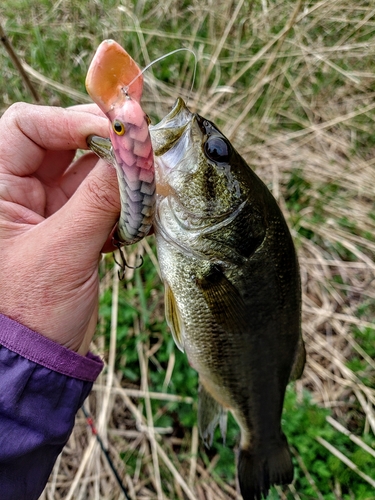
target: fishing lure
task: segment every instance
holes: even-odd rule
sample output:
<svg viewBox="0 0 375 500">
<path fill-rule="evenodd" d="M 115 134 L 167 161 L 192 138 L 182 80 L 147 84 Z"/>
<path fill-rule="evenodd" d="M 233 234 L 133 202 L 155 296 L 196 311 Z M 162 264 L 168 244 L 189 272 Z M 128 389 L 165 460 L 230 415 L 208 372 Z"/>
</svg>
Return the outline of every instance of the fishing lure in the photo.
<svg viewBox="0 0 375 500">
<path fill-rule="evenodd" d="M 112 40 L 105 40 L 99 46 L 90 65 L 86 79 L 86 88 L 92 99 L 108 117 L 111 123 L 110 140 L 96 136 L 90 136 L 87 140 L 89 147 L 99 156 L 114 166 L 117 172 L 121 201 L 121 212 L 114 238 L 114 243 L 119 249 L 122 244 L 126 245 L 135 243 L 147 235 L 151 227 L 155 210 L 156 196 L 155 174 L 153 152 L 149 129 L 149 119 L 142 109 L 140 102 L 143 90 L 143 73 L 157 62 L 178 52 L 184 51 L 192 54 L 195 60 L 189 96 L 194 84 L 197 65 L 197 56 L 190 48 L 179 48 L 159 57 L 147 65 L 142 71 L 131 57 L 119 44 Z M 120 251 L 122 262 L 119 266 L 123 269 L 127 264 L 125 258 Z"/>
<path fill-rule="evenodd" d="M 119 243 L 127 245 L 135 243 L 147 235 L 151 227 L 155 206 L 155 172 L 152 145 L 148 127 L 150 121 L 140 105 L 143 89 L 143 73 L 132 58 L 119 44 L 112 40 L 105 40 L 99 46 L 90 65 L 86 79 L 86 89 L 93 100 L 107 116 L 111 124 L 110 133 L 111 151 L 106 154 L 93 148 L 98 155 L 104 157 L 116 168 L 121 198 L 121 211 L 115 238 Z"/>
</svg>

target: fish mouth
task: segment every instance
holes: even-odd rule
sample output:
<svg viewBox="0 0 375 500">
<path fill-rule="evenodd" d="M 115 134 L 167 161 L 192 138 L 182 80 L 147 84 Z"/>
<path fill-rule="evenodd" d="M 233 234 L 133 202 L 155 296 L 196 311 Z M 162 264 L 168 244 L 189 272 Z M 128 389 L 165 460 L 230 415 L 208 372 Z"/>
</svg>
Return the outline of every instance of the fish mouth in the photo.
<svg viewBox="0 0 375 500">
<path fill-rule="evenodd" d="M 170 112 L 157 124 L 149 127 L 154 155 L 158 157 L 161 156 L 171 149 L 175 143 L 179 140 L 188 126 L 196 116 L 196 115 L 189 110 L 182 98 L 179 97 L 176 101 Z"/>
<path fill-rule="evenodd" d="M 201 130 L 197 125 L 197 115 L 189 110 L 183 99 L 179 97 L 170 112 L 157 124 L 149 127 L 155 162 L 156 190 L 158 196 L 162 198 L 172 195 L 176 202 L 179 198 L 178 194 L 175 190 L 177 180 L 188 175 L 192 175 L 199 165 L 199 154 L 202 138 Z"/>
</svg>

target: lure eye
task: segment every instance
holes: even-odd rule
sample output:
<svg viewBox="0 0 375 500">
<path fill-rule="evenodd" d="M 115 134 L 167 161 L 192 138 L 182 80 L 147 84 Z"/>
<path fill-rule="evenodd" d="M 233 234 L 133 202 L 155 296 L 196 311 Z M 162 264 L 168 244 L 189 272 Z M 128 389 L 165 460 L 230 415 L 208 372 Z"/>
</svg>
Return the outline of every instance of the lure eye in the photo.
<svg viewBox="0 0 375 500">
<path fill-rule="evenodd" d="M 212 161 L 221 163 L 228 162 L 230 158 L 230 146 L 224 138 L 216 136 L 213 136 L 208 138 L 204 145 L 204 151 L 207 157 Z"/>
<path fill-rule="evenodd" d="M 124 135 L 125 131 L 125 127 L 123 123 L 122 122 L 118 120 L 114 120 L 114 121 L 112 124 L 113 131 L 118 135 L 120 136 Z"/>
</svg>

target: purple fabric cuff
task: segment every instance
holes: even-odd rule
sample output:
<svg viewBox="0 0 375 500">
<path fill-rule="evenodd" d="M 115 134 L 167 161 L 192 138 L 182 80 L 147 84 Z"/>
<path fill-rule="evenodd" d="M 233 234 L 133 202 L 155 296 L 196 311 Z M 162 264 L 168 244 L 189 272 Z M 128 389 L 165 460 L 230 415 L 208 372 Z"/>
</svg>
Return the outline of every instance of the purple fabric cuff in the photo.
<svg viewBox="0 0 375 500">
<path fill-rule="evenodd" d="M 94 382 L 99 374 L 103 367 L 103 363 L 101 359 L 89 352 L 86 356 L 80 355 L 30 329 L 25 326 L 20 324 L 8 317 L 0 314 L 0 344 L 12 351 L 33 362 L 64 375 L 86 381 Z"/>
</svg>

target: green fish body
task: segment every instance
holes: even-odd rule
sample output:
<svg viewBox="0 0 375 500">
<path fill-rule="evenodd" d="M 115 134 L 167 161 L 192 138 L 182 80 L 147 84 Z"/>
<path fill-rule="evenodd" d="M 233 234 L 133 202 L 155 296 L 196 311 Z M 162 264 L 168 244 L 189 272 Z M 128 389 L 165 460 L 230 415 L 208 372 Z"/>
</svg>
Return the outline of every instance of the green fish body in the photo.
<svg viewBox="0 0 375 500">
<path fill-rule="evenodd" d="M 220 422 L 224 433 L 226 410 L 230 409 L 242 430 L 238 463 L 238 477 L 243 500 L 258 500 L 267 495 L 271 485 L 291 483 L 293 476 L 293 467 L 287 441 L 281 427 L 281 417 L 286 386 L 291 379 L 299 378 L 303 370 L 305 355 L 300 326 L 301 300 L 299 269 L 295 249 L 285 220 L 272 194 L 213 123 L 190 111 L 179 98 L 172 110 L 159 124 L 150 128 L 156 166 L 157 198 L 154 224 L 159 262 L 165 289 L 166 317 L 177 346 L 186 353 L 190 363 L 198 372 L 200 381 L 198 419 L 200 434 L 207 445 L 211 445 L 216 425 Z"/>
</svg>

